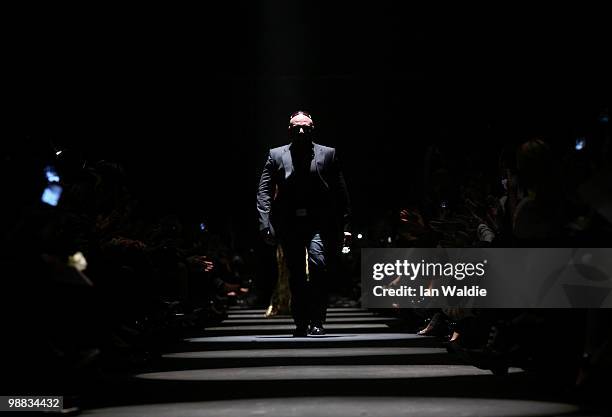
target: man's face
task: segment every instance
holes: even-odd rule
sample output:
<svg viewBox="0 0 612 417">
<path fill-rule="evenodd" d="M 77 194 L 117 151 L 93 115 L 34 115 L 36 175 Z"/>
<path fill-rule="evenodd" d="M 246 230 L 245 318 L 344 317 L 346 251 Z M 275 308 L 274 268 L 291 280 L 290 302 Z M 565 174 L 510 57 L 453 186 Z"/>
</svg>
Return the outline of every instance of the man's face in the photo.
<svg viewBox="0 0 612 417">
<path fill-rule="evenodd" d="M 310 141 L 312 133 L 314 126 L 312 119 L 307 116 L 302 114 L 298 114 L 291 119 L 289 123 L 289 135 L 290 139 L 294 142 L 305 143 Z"/>
</svg>

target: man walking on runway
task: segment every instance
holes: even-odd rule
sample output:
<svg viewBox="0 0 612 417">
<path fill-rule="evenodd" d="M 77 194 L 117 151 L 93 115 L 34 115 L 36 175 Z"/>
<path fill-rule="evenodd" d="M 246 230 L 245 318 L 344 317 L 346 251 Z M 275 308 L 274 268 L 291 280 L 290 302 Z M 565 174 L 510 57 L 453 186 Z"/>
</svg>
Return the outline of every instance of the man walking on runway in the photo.
<svg viewBox="0 0 612 417">
<path fill-rule="evenodd" d="M 260 231 L 266 243 L 273 245 L 279 242 L 283 247 L 290 275 L 291 309 L 296 327 L 294 337 L 320 336 L 325 334 L 324 326 L 327 306 L 327 279 L 326 275 L 330 260 L 340 250 L 340 243 L 349 244 L 351 236 L 350 229 L 350 207 L 347 189 L 335 149 L 314 143 L 314 121 L 308 112 L 298 111 L 290 115 L 289 128 L 290 144 L 270 149 L 260 180 L 257 197 Z"/>
</svg>

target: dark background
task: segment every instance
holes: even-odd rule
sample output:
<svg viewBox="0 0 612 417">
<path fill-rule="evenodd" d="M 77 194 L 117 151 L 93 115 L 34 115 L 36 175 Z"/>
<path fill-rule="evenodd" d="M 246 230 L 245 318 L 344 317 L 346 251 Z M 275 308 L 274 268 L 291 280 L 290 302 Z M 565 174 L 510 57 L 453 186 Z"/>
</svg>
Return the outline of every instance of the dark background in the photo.
<svg viewBox="0 0 612 417">
<path fill-rule="evenodd" d="M 418 198 L 422 190 L 422 166 L 425 149 L 434 142 L 445 145 L 495 170 L 500 143 L 542 134 L 554 141 L 572 141 L 578 135 L 588 134 L 590 123 L 609 102 L 610 72 L 608 34 L 603 10 L 482 10 L 418 9 L 407 2 L 319 3 L 300 1 L 235 3 L 213 7 L 206 3 L 201 10 L 153 8 L 77 9 L 71 7 L 4 11 L 3 54 L 8 146 L 30 147 L 49 142 L 80 150 L 88 160 L 109 159 L 123 164 L 140 199 L 160 212 L 176 212 L 190 219 L 205 219 L 212 229 L 236 231 L 241 246 L 252 244 L 256 236 L 255 191 L 268 148 L 286 143 L 287 116 L 296 109 L 310 109 L 317 125 L 317 141 L 340 149 L 358 225 L 365 225 L 380 212 Z"/>
</svg>

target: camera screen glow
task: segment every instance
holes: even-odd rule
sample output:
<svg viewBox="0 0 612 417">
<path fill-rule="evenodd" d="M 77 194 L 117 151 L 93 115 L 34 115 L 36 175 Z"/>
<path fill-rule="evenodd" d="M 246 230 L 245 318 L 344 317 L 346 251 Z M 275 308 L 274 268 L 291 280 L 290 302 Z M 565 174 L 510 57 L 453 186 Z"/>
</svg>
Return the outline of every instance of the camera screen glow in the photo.
<svg viewBox="0 0 612 417">
<path fill-rule="evenodd" d="M 51 184 L 46 187 L 42 194 L 41 201 L 46 204 L 53 206 L 57 206 L 62 193 L 62 187 L 56 184 Z"/>
</svg>

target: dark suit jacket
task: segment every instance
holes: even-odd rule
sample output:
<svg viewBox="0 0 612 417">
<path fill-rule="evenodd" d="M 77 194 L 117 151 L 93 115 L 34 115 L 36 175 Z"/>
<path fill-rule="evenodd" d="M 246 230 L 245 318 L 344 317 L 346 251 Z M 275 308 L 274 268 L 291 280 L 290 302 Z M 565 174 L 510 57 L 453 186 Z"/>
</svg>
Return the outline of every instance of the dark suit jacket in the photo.
<svg viewBox="0 0 612 417">
<path fill-rule="evenodd" d="M 259 223 L 260 231 L 268 227 L 273 233 L 276 227 L 283 228 L 295 215 L 288 200 L 289 189 L 294 183 L 290 180 L 294 170 L 290 144 L 271 149 L 262 173 L 257 194 L 257 207 L 259 214 Z M 322 223 L 318 227 L 327 228 L 334 228 L 340 231 L 349 231 L 351 211 L 347 187 L 334 148 L 313 143 L 314 162 L 311 166 L 311 174 L 315 170 L 320 182 L 322 193 L 310 197 L 318 200 L 309 202 L 316 207 L 318 213 L 325 213 L 324 218 L 318 218 Z"/>
</svg>

